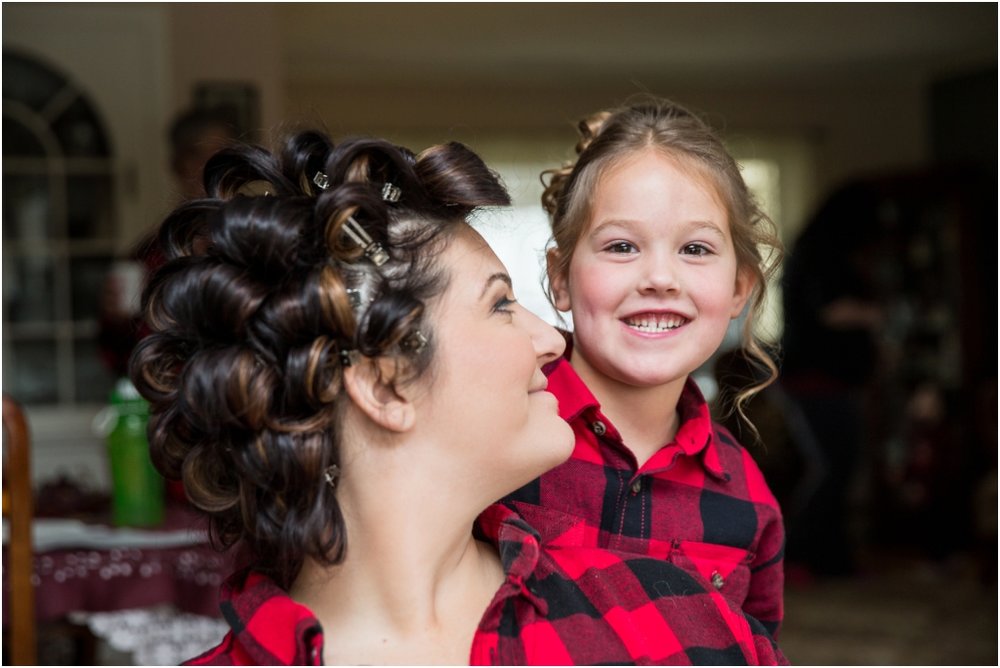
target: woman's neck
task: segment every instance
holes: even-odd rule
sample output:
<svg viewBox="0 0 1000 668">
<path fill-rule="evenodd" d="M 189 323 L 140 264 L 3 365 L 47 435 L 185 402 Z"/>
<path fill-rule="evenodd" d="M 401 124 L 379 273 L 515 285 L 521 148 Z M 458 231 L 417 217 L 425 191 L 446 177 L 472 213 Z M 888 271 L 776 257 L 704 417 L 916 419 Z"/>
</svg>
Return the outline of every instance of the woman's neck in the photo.
<svg viewBox="0 0 1000 668">
<path fill-rule="evenodd" d="M 594 368 L 578 351 L 574 350 L 570 362 L 576 372 L 600 403 L 602 412 L 611 420 L 621 435 L 624 444 L 634 455 L 640 468 L 656 452 L 675 438 L 679 427 L 678 403 L 687 377 L 683 377 L 662 385 L 641 387 L 621 382 L 611 378 Z"/>
<path fill-rule="evenodd" d="M 471 528 L 474 516 L 462 502 L 441 491 L 442 480 L 410 470 L 406 475 L 361 466 L 347 468 L 348 474 L 338 485 L 337 494 L 347 527 L 347 554 L 343 563 L 327 568 L 313 561 L 307 562 L 291 589 L 291 596 L 311 609 L 325 629 L 325 662 L 342 664 L 449 663 L 467 664 L 473 635 L 485 610 L 503 581 L 503 571 L 495 548 L 472 539 Z M 403 473 L 405 466 L 394 470 Z"/>
</svg>

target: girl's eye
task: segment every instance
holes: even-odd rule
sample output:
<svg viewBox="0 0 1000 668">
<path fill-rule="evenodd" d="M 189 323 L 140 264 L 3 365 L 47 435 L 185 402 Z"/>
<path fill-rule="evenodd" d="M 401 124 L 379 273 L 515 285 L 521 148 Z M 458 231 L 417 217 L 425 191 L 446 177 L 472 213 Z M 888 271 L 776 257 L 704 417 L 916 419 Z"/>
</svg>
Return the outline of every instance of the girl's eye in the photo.
<svg viewBox="0 0 1000 668">
<path fill-rule="evenodd" d="M 623 241 L 616 241 L 606 246 L 605 250 L 612 253 L 619 254 L 629 254 L 637 252 L 638 250 L 634 245 L 629 242 Z"/>
<path fill-rule="evenodd" d="M 706 245 L 699 243 L 691 243 L 686 245 L 682 249 L 682 254 L 698 256 L 704 256 L 710 254 L 711 250 Z"/>
<path fill-rule="evenodd" d="M 493 312 L 512 314 L 513 312 L 512 306 L 517 303 L 516 299 L 503 295 L 495 302 L 492 308 Z"/>
</svg>

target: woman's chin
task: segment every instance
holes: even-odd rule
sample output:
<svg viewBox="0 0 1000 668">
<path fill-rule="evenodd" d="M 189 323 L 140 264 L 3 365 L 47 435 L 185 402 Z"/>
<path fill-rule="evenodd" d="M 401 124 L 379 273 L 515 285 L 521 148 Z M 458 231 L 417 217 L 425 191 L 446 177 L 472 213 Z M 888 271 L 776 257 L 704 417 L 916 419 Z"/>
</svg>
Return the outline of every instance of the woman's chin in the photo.
<svg viewBox="0 0 1000 668">
<path fill-rule="evenodd" d="M 572 454 L 575 443 L 575 438 L 572 428 L 562 418 L 558 418 L 558 422 L 553 423 L 550 428 L 546 430 L 546 441 L 538 446 L 545 449 L 547 456 L 544 469 L 540 470 L 539 475 L 565 462 Z"/>
</svg>

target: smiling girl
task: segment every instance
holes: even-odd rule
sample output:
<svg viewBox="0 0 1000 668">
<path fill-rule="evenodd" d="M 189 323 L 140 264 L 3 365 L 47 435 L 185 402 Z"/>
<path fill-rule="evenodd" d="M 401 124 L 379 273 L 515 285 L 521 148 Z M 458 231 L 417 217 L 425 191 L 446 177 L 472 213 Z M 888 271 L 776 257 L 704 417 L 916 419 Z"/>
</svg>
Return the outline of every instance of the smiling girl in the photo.
<svg viewBox="0 0 1000 668">
<path fill-rule="evenodd" d="M 685 568 L 702 583 L 717 590 L 776 635 L 782 618 L 784 532 L 780 510 L 757 465 L 727 430 L 713 423 L 705 400 L 690 375 L 718 351 L 729 324 L 749 305 L 743 334 L 745 352 L 769 373 L 766 383 L 743 391 L 738 404 L 775 379 L 775 365 L 750 334 L 780 247 L 772 224 L 755 204 L 733 159 L 707 125 L 683 108 L 666 101 L 654 100 L 591 116 L 582 123 L 577 162 L 551 172 L 542 202 L 550 216 L 555 244 L 547 256 L 551 300 L 558 310 L 572 313 L 574 328 L 563 357 L 547 367 L 549 390 L 559 398 L 561 414 L 573 428 L 577 442 L 571 459 L 509 497 L 507 502 L 537 522 L 576 522 L 575 539 L 594 546 L 655 556 Z"/>
</svg>

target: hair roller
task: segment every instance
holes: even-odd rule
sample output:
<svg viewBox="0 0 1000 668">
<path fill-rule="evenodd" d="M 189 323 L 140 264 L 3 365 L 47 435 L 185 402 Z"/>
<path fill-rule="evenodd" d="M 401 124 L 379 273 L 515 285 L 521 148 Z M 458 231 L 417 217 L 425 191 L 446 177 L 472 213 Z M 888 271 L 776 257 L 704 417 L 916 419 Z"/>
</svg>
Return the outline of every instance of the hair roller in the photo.
<svg viewBox="0 0 1000 668">
<path fill-rule="evenodd" d="M 480 157 L 460 142 L 449 143 L 430 147 L 418 155 L 415 167 L 416 173 L 431 198 L 447 208 L 452 217 L 465 217 L 476 208 L 484 206 L 505 206 L 510 204 L 510 199 L 498 175 L 487 167 Z"/>
<path fill-rule="evenodd" d="M 348 342 L 353 339 L 356 328 L 356 323 L 353 303 L 343 279 L 343 272 L 336 270 L 329 263 L 320 270 L 316 280 L 316 289 L 323 318 L 322 324 L 324 328 L 334 332 L 340 332 L 343 339 Z"/>
<path fill-rule="evenodd" d="M 234 490 L 237 486 L 233 468 L 221 458 L 217 457 L 211 448 L 202 445 L 193 448 L 184 462 L 182 469 L 186 493 L 191 501 L 198 507 L 210 513 L 224 512 L 238 506 L 241 496 Z"/>
<path fill-rule="evenodd" d="M 328 159 L 327 172 L 333 182 L 346 184 L 355 183 L 367 184 L 374 191 L 380 192 L 385 182 L 392 182 L 401 187 L 404 198 L 409 190 L 412 195 L 415 185 L 412 176 L 413 153 L 383 140 L 367 138 L 357 138 L 344 141 L 334 148 Z"/>
<path fill-rule="evenodd" d="M 207 218 L 219 208 L 221 203 L 216 200 L 198 199 L 185 202 L 172 212 L 161 224 L 157 232 L 157 241 L 160 250 L 166 260 L 193 255 L 203 250 L 208 242 Z"/>
<path fill-rule="evenodd" d="M 212 253 L 245 270 L 258 281 L 270 285 L 281 280 L 291 272 L 307 270 L 321 259 L 321 255 L 313 249 L 313 208 L 307 200 L 290 200 L 273 197 L 257 198 L 238 198 L 223 210 L 210 217 L 209 229 L 213 246 Z"/>
<path fill-rule="evenodd" d="M 387 207 L 366 184 L 352 183 L 339 186 L 324 196 L 317 206 L 317 217 L 322 223 L 322 231 L 327 251 L 334 260 L 351 263 L 357 261 L 364 255 L 364 248 L 345 233 L 344 227 L 351 218 L 376 242 L 384 245 L 388 244 L 388 214 Z"/>
<path fill-rule="evenodd" d="M 318 190 L 313 181 L 315 174 L 326 169 L 327 158 L 333 149 L 333 145 L 329 138 L 319 132 L 311 131 L 306 131 L 290 136 L 284 143 L 281 154 L 281 165 L 282 173 L 289 182 L 297 184 L 303 193 L 309 195 L 316 195 Z"/>
<path fill-rule="evenodd" d="M 209 196 L 218 199 L 228 200 L 237 196 L 241 187 L 255 181 L 264 181 L 270 183 L 274 190 L 271 194 L 276 197 L 286 197 L 295 193 L 292 186 L 281 174 L 272 155 L 262 147 L 247 145 L 240 147 L 226 148 L 213 155 L 207 162 L 204 169 L 204 187 Z"/>
</svg>

